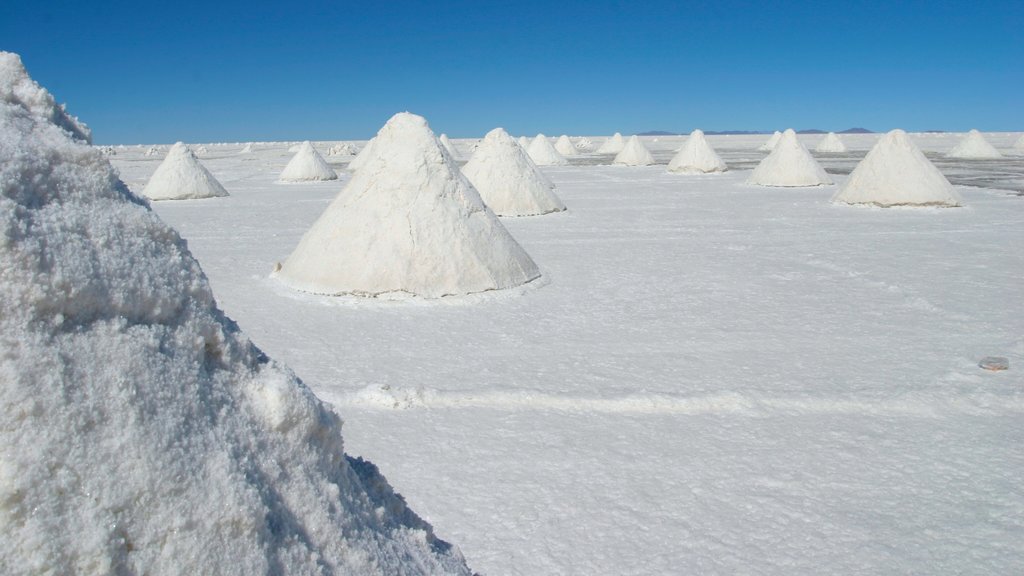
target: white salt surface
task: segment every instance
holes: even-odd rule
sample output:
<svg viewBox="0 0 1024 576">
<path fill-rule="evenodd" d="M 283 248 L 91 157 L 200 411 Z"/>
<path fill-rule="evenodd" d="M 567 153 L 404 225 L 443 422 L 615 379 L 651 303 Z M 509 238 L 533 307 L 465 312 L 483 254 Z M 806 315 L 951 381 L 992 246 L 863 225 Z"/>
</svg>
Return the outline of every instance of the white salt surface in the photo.
<svg viewBox="0 0 1024 576">
<path fill-rule="evenodd" d="M 873 209 L 830 204 L 833 188 L 756 188 L 743 185 L 765 136 L 707 137 L 734 170 L 721 175 L 682 178 L 665 172 L 664 164 L 683 139 L 665 137 L 650 148 L 663 165 L 629 170 L 604 165 L 545 168 L 570 212 L 503 222 L 543 269 L 548 284 L 526 292 L 430 302 L 381 302 L 310 297 L 285 289 L 267 276 L 338 192 L 335 187 L 312 184 L 274 185 L 279 166 L 270 150 L 251 162 L 230 153 L 208 165 L 232 190 L 231 198 L 156 204 L 155 209 L 182 232 L 209 275 L 219 302 L 271 356 L 285 361 L 345 417 L 346 448 L 377 463 L 417 512 L 460 548 L 473 568 L 487 574 L 730 574 L 907 573 L 987 575 L 1024 573 L 1024 494 L 1019 479 L 1024 463 L 1024 408 L 1019 367 L 1024 365 L 1024 308 L 1019 293 L 1024 260 L 1024 199 L 1003 192 L 957 186 L 966 209 Z M 880 136 L 844 135 L 852 158 L 829 161 L 849 171 Z M 910 135 L 931 158 L 941 157 L 958 135 Z M 113 158 L 129 182 L 138 182 L 151 164 L 136 153 Z M 967 179 L 988 179 L 976 164 L 943 161 L 936 164 Z M 1011 370 L 991 373 L 977 367 L 983 356 L 1009 357 Z M 1011 146 L 1016 135 L 987 136 L 999 146 Z M 820 136 L 800 136 L 812 147 Z"/>
</svg>

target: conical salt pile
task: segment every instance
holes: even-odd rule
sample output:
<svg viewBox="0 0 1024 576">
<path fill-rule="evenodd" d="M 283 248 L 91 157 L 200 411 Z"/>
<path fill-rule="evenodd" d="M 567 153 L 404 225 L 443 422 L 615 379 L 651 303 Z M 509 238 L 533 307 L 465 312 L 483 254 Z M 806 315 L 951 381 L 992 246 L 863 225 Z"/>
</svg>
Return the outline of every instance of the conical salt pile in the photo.
<svg viewBox="0 0 1024 576">
<path fill-rule="evenodd" d="M 997 149 L 990 144 L 978 130 L 971 130 L 955 147 L 945 155 L 950 158 L 969 159 L 996 159 L 1004 157 Z"/>
<path fill-rule="evenodd" d="M 781 137 L 782 137 L 782 133 L 776 130 L 769 139 L 758 148 L 758 150 L 763 151 L 767 151 L 769 152 L 773 150 Z"/>
<path fill-rule="evenodd" d="M 375 138 L 372 138 L 352 160 L 347 166 L 347 170 L 354 172 L 358 170 L 363 165 L 373 156 L 373 150 Z"/>
<path fill-rule="evenodd" d="M 580 137 L 576 143 L 576 147 L 579 151 L 583 152 L 587 152 L 594 151 L 595 147 L 591 139 L 584 137 Z"/>
<path fill-rule="evenodd" d="M 372 296 L 403 293 L 432 298 L 508 288 L 523 284 L 541 276 L 535 264 L 485 205 L 477 192 L 459 171 L 422 117 L 405 112 L 393 116 L 376 136 L 371 156 L 313 225 L 275 275 L 287 285 L 303 291 L 328 295 L 349 294 Z"/>
<path fill-rule="evenodd" d="M 579 155 L 579 151 L 575 145 L 571 141 L 567 135 L 562 135 L 557 140 L 554 146 L 557 151 L 564 156 L 574 156 Z"/>
<path fill-rule="evenodd" d="M 821 153 L 843 153 L 848 150 L 838 135 L 833 132 L 829 132 L 818 144 L 815 149 L 816 152 Z"/>
<path fill-rule="evenodd" d="M 152 175 L 142 192 L 143 195 L 153 200 L 170 200 L 193 199 L 227 196 L 227 192 L 217 179 L 204 167 L 184 143 L 178 142 L 172 147 L 163 161 Z"/>
<path fill-rule="evenodd" d="M 322 181 L 334 180 L 338 178 L 337 174 L 314 148 L 308 140 L 300 144 L 298 150 L 279 176 L 279 180 L 285 182 Z"/>
<path fill-rule="evenodd" d="M 727 166 L 708 142 L 703 132 L 698 129 L 692 132 L 684 145 L 677 154 L 673 157 L 668 166 L 668 172 L 684 174 L 696 174 L 722 172 L 727 171 Z"/>
<path fill-rule="evenodd" d="M 550 183 L 539 171 L 523 149 L 501 128 L 496 128 L 486 135 L 481 145 L 461 171 L 478 191 L 485 204 L 498 216 L 530 216 L 565 210 L 565 206 L 552 191 Z"/>
<path fill-rule="evenodd" d="M 831 184 L 831 180 L 826 173 L 798 139 L 793 129 L 787 129 L 780 138 L 772 152 L 759 163 L 746 182 L 764 186 L 795 187 L 815 186 Z"/>
<path fill-rule="evenodd" d="M 12 101 L 16 99 L 33 114 L 67 131 L 73 139 L 87 143 L 92 143 L 91 132 L 87 125 L 68 113 L 63 105 L 57 104 L 55 98 L 44 88 L 31 79 L 26 70 L 19 55 L 14 53 L 0 51 L 0 101 Z"/>
<path fill-rule="evenodd" d="M 566 165 L 570 162 L 560 154 L 552 145 L 544 134 L 538 134 L 532 141 L 527 149 L 528 154 L 535 164 L 542 166 Z"/>
<path fill-rule="evenodd" d="M 632 166 L 642 166 L 653 165 L 655 161 L 650 153 L 636 135 L 632 135 L 621 150 L 613 160 L 613 164 Z"/>
<path fill-rule="evenodd" d="M 180 237 L 119 182 L 116 173 L 97 150 L 71 140 L 61 128 L 33 114 L 28 103 L 6 93 L 0 99 L 0 229 L 5 231 L 0 247 L 0 343 L 0 558 L 4 574 L 471 574 L 456 550 L 434 537 L 430 526 L 413 514 L 372 464 L 344 454 L 340 419 L 287 369 L 264 356 L 217 307 L 206 277 Z"/>
<path fill-rule="evenodd" d="M 620 133 L 616 132 L 612 137 L 607 140 L 597 149 L 596 153 L 601 154 L 617 154 L 621 152 L 625 145 L 623 137 Z"/>
<path fill-rule="evenodd" d="M 868 204 L 882 206 L 960 206 L 961 200 L 945 177 L 923 154 L 903 130 L 893 130 L 883 137 L 856 167 L 840 190 L 833 198 L 834 202 L 853 204 Z"/>
<path fill-rule="evenodd" d="M 517 141 L 520 146 L 525 150 L 529 149 L 530 139 L 525 136 L 520 136 Z"/>
<path fill-rule="evenodd" d="M 439 140 L 448 153 L 450 154 L 452 158 L 458 158 L 459 156 L 454 146 L 446 134 L 440 134 Z"/>
</svg>

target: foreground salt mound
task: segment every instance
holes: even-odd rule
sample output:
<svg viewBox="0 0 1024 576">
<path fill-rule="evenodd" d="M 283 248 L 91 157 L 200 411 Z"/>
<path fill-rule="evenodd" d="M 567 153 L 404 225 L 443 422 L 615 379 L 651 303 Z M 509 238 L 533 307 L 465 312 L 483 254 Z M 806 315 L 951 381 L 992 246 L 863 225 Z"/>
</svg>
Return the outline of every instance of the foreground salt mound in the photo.
<svg viewBox="0 0 1024 576">
<path fill-rule="evenodd" d="M 617 154 L 622 151 L 625 145 L 625 142 L 621 133 L 616 132 L 613 136 L 604 142 L 602 144 L 597 150 L 597 154 Z"/>
<path fill-rule="evenodd" d="M 833 132 L 829 132 L 818 144 L 815 148 L 815 151 L 819 153 L 843 153 L 847 151 L 847 148 L 838 135 Z"/>
<path fill-rule="evenodd" d="M 544 134 L 537 134 L 528 146 L 527 151 L 532 161 L 539 166 L 550 166 L 565 165 L 569 164 L 568 160 L 555 149 Z"/>
<path fill-rule="evenodd" d="M 719 173 L 727 170 L 727 166 L 710 144 L 701 130 L 697 129 L 692 132 L 683 146 L 670 162 L 668 166 L 668 171 L 673 173 L 688 174 Z"/>
<path fill-rule="evenodd" d="M 347 169 L 354 172 L 364 165 L 373 154 L 373 149 L 376 138 L 371 138 L 364 147 L 353 159 L 348 165 Z"/>
<path fill-rule="evenodd" d="M 498 216 L 524 216 L 537 215 L 566 210 L 565 204 L 552 192 L 552 184 L 542 175 L 526 153 L 502 128 L 496 128 L 487 134 L 480 146 L 466 165 L 462 168 L 462 172 L 479 193 L 485 204 Z"/>
<path fill-rule="evenodd" d="M 11 52 L 0 51 L 0 101 L 18 105 L 28 110 L 33 114 L 65 130 L 76 140 L 91 143 L 91 132 L 87 125 L 68 113 L 63 105 L 58 105 L 55 99 L 48 91 L 33 80 L 28 74 L 19 55 Z"/>
<path fill-rule="evenodd" d="M 265 357 L 217 307 L 208 282 L 183 240 L 127 189 L 99 151 L 71 140 L 66 132 L 21 105 L 3 101 L 0 112 L 0 379 L 0 574 L 470 574 L 456 549 L 433 536 L 430 526 L 414 515 L 372 464 L 344 455 L 339 419 L 286 368 Z"/>
<path fill-rule="evenodd" d="M 826 173 L 799 140 L 792 129 L 787 129 L 778 140 L 772 152 L 756 166 L 746 183 L 765 186 L 788 187 L 800 187 L 826 185 L 833 183 Z"/>
<path fill-rule="evenodd" d="M 393 116 L 375 137 L 372 154 L 304 236 L 274 276 L 297 290 L 328 295 L 351 294 L 365 296 L 408 294 L 431 298 L 509 288 L 530 282 L 541 275 L 535 264 L 482 201 L 479 194 L 460 172 L 422 117 L 405 112 Z"/>
<path fill-rule="evenodd" d="M 925 156 L 903 130 L 893 130 L 881 138 L 854 170 L 838 193 L 833 198 L 834 203 L 867 204 L 886 207 L 895 206 L 961 206 L 961 200 L 947 179 Z"/>
<path fill-rule="evenodd" d="M 184 143 L 178 142 L 171 148 L 163 161 L 155 171 L 142 191 L 143 195 L 153 200 L 171 200 L 198 199 L 227 196 L 228 193 L 218 180 L 206 169 Z"/>
<path fill-rule="evenodd" d="M 557 151 L 564 156 L 574 156 L 579 155 L 579 151 L 576 146 L 571 141 L 568 136 L 563 134 L 557 140 L 554 146 Z"/>
<path fill-rule="evenodd" d="M 782 136 L 782 133 L 776 130 L 767 141 L 761 145 L 758 149 L 760 151 L 772 151 Z"/>
<path fill-rule="evenodd" d="M 996 159 L 1004 157 L 995 147 L 990 144 L 978 130 L 972 129 L 957 145 L 945 155 L 950 158 L 969 159 Z"/>
<path fill-rule="evenodd" d="M 613 160 L 613 164 L 632 166 L 644 166 L 653 165 L 655 162 L 651 154 L 636 135 L 631 136 L 622 149 Z"/>
<path fill-rule="evenodd" d="M 334 180 L 338 178 L 337 174 L 314 148 L 309 141 L 304 141 L 279 176 L 279 180 L 283 182 L 324 181 Z"/>
</svg>

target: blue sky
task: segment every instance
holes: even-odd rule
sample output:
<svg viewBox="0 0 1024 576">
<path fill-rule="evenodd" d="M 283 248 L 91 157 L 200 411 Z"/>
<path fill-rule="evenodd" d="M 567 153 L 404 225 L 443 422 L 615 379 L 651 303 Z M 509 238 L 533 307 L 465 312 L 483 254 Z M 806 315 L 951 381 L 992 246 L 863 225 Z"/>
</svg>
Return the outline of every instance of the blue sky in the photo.
<svg viewBox="0 0 1024 576">
<path fill-rule="evenodd" d="M 130 143 L 369 138 L 393 112 L 408 110 L 426 116 L 435 130 L 457 137 L 479 136 L 499 124 L 515 134 L 607 134 L 615 131 L 816 128 L 838 130 L 860 125 L 871 129 L 1024 130 L 1024 2 L 780 2 L 762 1 L 676 2 L 486 2 L 231 2 L 36 2 L 5 0 L 0 5 L 0 49 L 19 52 L 32 75 L 94 129 L 96 143 Z"/>
</svg>

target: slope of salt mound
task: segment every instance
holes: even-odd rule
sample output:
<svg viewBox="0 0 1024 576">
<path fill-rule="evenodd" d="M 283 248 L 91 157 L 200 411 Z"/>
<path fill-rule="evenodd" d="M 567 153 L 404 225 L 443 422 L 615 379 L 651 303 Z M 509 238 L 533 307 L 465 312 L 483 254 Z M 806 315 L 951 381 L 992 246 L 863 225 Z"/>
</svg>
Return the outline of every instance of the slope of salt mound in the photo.
<svg viewBox="0 0 1024 576">
<path fill-rule="evenodd" d="M 199 161 L 184 143 L 178 142 L 172 147 L 163 161 L 155 171 L 142 191 L 143 195 L 153 200 L 172 200 L 197 199 L 227 196 L 228 193 L 221 184 Z"/>
<path fill-rule="evenodd" d="M 19 55 L 11 52 L 0 51 L 0 101 L 23 107 L 44 120 L 54 124 L 68 132 L 74 139 L 88 143 L 92 141 L 91 132 L 87 125 L 67 112 L 64 105 L 57 104 L 52 94 L 33 80 L 28 74 Z"/>
<path fill-rule="evenodd" d="M 547 166 L 568 165 L 568 160 L 557 151 L 544 134 L 538 134 L 530 143 L 527 151 L 532 161 L 539 166 Z"/>
<path fill-rule="evenodd" d="M 352 160 L 347 166 L 347 169 L 352 172 L 358 171 L 360 167 L 364 165 L 373 154 L 373 149 L 376 138 L 372 138 Z"/>
<path fill-rule="evenodd" d="M 463 173 L 480 194 L 485 204 L 498 216 L 524 216 L 537 215 L 566 210 L 565 206 L 553 192 L 551 183 L 543 176 L 523 149 L 502 128 L 496 128 L 487 134 L 480 146 L 462 169 Z"/>
<path fill-rule="evenodd" d="M 559 153 L 564 156 L 574 156 L 580 153 L 576 146 L 572 143 L 568 136 L 563 134 L 557 140 L 554 146 Z"/>
<path fill-rule="evenodd" d="M 766 186 L 789 187 L 800 187 L 826 185 L 832 183 L 831 179 L 798 139 L 793 129 L 787 129 L 779 139 L 772 152 L 757 165 L 748 179 L 746 183 Z"/>
<path fill-rule="evenodd" d="M 392 117 L 377 135 L 364 165 L 354 172 L 350 181 L 310 228 L 274 276 L 292 288 L 318 294 L 372 296 L 403 294 L 432 298 L 516 287 L 541 276 L 535 264 L 486 206 L 473 186 L 465 179 L 422 117 L 402 112 Z"/>
<path fill-rule="evenodd" d="M 833 132 L 829 132 L 815 147 L 815 151 L 819 153 L 843 153 L 847 151 L 847 148 L 838 135 Z"/>
<path fill-rule="evenodd" d="M 882 137 L 854 170 L 840 190 L 833 198 L 833 202 L 852 204 L 868 204 L 886 207 L 893 206 L 961 206 L 961 200 L 947 179 L 924 155 L 903 130 L 894 130 Z"/>
<path fill-rule="evenodd" d="M 613 136 L 604 142 L 602 144 L 597 150 L 597 154 L 617 154 L 622 151 L 625 145 L 625 141 L 621 133 L 616 132 Z"/>
<path fill-rule="evenodd" d="M 448 153 L 452 158 L 458 158 L 459 156 L 453 144 L 450 140 L 446 134 L 440 134 L 439 140 L 442 145 Z"/>
<path fill-rule="evenodd" d="M 685 143 L 671 160 L 668 166 L 668 172 L 687 174 L 719 173 L 727 170 L 727 166 L 708 142 L 703 132 L 698 129 L 692 132 Z"/>
<path fill-rule="evenodd" d="M 183 240 L 118 180 L 115 172 L 97 150 L 71 140 L 63 129 L 36 116 L 26 106 L 0 101 L 0 253 L 0 342 L 0 376 L 0 572 L 7 574 L 470 574 L 458 551 L 435 537 L 430 527 L 409 510 L 373 465 L 344 455 L 339 419 L 287 369 L 264 356 L 217 307 L 208 282 Z"/>
<path fill-rule="evenodd" d="M 957 145 L 945 155 L 950 158 L 967 159 L 996 159 L 1004 157 L 995 147 L 990 144 L 978 130 L 971 130 Z"/>
<path fill-rule="evenodd" d="M 298 150 L 279 176 L 279 180 L 283 182 L 322 181 L 334 180 L 339 177 L 336 173 L 313 147 L 308 140 L 299 145 Z"/>
<path fill-rule="evenodd" d="M 761 145 L 758 149 L 760 151 L 767 151 L 769 152 L 773 150 L 781 137 L 782 137 L 782 133 L 778 131 L 775 131 L 766 142 Z"/>
<path fill-rule="evenodd" d="M 636 135 L 631 136 L 622 149 L 613 160 L 613 164 L 629 166 L 646 166 L 655 164 L 653 157 Z"/>
</svg>

